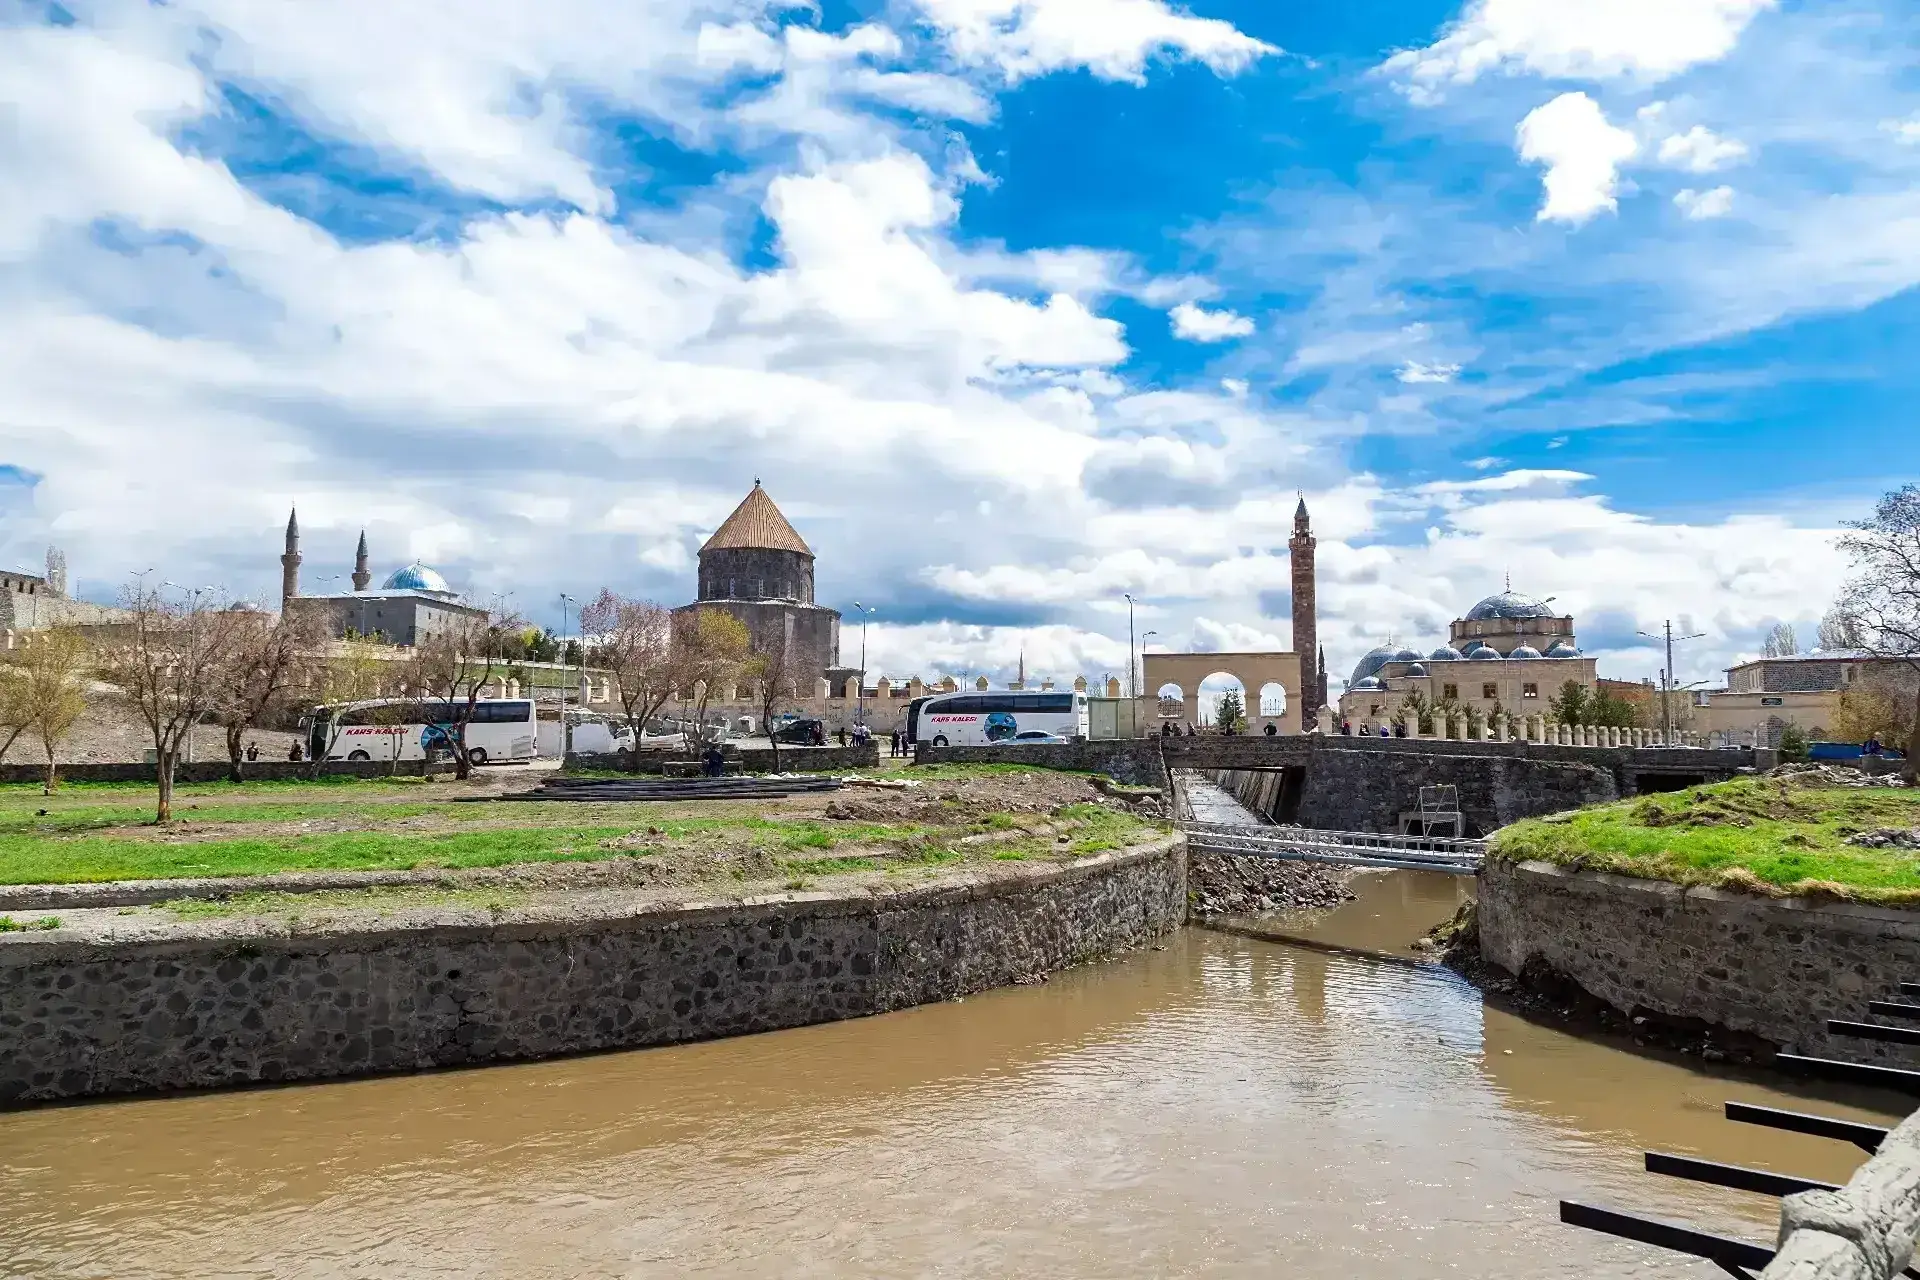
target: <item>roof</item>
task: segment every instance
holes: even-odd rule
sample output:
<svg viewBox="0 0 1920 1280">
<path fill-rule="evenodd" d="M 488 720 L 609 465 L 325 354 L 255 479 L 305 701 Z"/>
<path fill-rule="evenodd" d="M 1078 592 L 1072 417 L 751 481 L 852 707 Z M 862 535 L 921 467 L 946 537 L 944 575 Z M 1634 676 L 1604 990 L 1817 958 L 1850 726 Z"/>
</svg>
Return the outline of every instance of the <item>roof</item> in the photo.
<svg viewBox="0 0 1920 1280">
<path fill-rule="evenodd" d="M 793 552 L 811 557 L 813 553 L 756 480 L 752 490 L 701 548 L 701 552 L 726 549 L 769 549 Z"/>
<path fill-rule="evenodd" d="M 1466 621 L 1484 621 L 1500 619 L 1520 619 L 1556 616 L 1546 602 L 1508 590 L 1500 594 L 1488 597 L 1478 602 L 1466 615 Z"/>
<path fill-rule="evenodd" d="M 1767 663 L 1792 662 L 1859 662 L 1872 660 L 1875 655 L 1863 650 L 1817 650 L 1811 653 L 1782 655 L 1756 658 L 1735 664 L 1729 671 Z"/>
<path fill-rule="evenodd" d="M 383 584 L 383 590 L 390 592 L 413 591 L 450 596 L 456 594 L 441 574 L 432 568 L 417 561 L 390 574 Z"/>
</svg>

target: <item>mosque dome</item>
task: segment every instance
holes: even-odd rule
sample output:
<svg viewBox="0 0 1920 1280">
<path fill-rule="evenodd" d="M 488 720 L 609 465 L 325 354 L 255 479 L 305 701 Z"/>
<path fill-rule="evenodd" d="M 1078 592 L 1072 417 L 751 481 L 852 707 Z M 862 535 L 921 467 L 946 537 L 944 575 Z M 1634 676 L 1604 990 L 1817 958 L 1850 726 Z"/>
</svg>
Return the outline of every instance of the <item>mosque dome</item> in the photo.
<svg viewBox="0 0 1920 1280">
<path fill-rule="evenodd" d="M 1487 647 L 1485 642 L 1476 638 L 1468 640 L 1460 651 L 1462 657 L 1470 659 L 1476 651 Z"/>
<path fill-rule="evenodd" d="M 1510 651 L 1507 657 L 1512 660 L 1519 660 L 1538 659 L 1543 656 L 1539 651 L 1531 646 L 1523 644 Z"/>
<path fill-rule="evenodd" d="M 1349 688 L 1357 687 L 1360 682 L 1374 676 L 1389 662 L 1397 660 L 1399 651 L 1389 645 L 1382 645 L 1370 650 L 1362 657 L 1354 669 L 1349 681 Z"/>
<path fill-rule="evenodd" d="M 395 571 L 384 582 L 383 589 L 391 591 L 412 590 L 451 596 L 455 593 L 441 574 L 432 568 L 416 561 L 412 564 Z"/>
<path fill-rule="evenodd" d="M 1547 602 L 1509 590 L 1480 600 L 1466 615 L 1466 621 L 1481 621 L 1538 618 L 1555 616 Z"/>
<path fill-rule="evenodd" d="M 1482 645 L 1471 652 L 1468 656 L 1470 661 L 1481 661 L 1502 660 L 1502 655 L 1496 650 L 1488 646 Z"/>
<path fill-rule="evenodd" d="M 1385 687 L 1377 677 L 1369 676 L 1352 682 L 1349 686 L 1349 692 L 1373 692 L 1384 691 Z"/>
<path fill-rule="evenodd" d="M 1409 677 L 1418 678 L 1426 678 L 1429 674 L 1427 667 L 1422 662 L 1416 662 L 1410 665 L 1406 673 Z"/>
<path fill-rule="evenodd" d="M 1545 657 L 1558 659 L 1565 658 L 1576 658 L 1581 656 L 1577 648 L 1563 639 L 1553 644 L 1546 652 Z"/>
<path fill-rule="evenodd" d="M 1422 655 L 1410 648 L 1404 647 L 1395 652 L 1393 661 L 1400 662 L 1420 662 Z"/>
<path fill-rule="evenodd" d="M 1430 661 L 1454 661 L 1463 660 L 1465 654 L 1450 645 L 1442 645 L 1434 650 L 1429 656 Z"/>
</svg>

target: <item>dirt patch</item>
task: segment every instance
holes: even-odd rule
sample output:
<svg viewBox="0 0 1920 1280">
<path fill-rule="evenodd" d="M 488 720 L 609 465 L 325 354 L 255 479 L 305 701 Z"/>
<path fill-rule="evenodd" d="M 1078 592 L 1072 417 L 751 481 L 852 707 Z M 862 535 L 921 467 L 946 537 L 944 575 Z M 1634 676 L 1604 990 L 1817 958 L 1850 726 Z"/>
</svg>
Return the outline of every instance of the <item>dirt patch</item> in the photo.
<svg viewBox="0 0 1920 1280">
<path fill-rule="evenodd" d="M 830 820 L 905 825 L 965 825 L 980 821 L 992 814 L 1047 815 L 1071 804 L 1100 803 L 1132 811 L 1137 806 L 1122 798 L 1106 796 L 1085 776 L 1044 771 L 929 782 L 905 789 L 850 788 L 827 800 L 822 815 Z"/>
<path fill-rule="evenodd" d="M 1190 908 L 1197 917 L 1248 916 L 1300 908 L 1333 908 L 1354 898 L 1349 886 L 1352 871 L 1322 864 L 1200 854 L 1192 854 L 1189 861 Z"/>
</svg>

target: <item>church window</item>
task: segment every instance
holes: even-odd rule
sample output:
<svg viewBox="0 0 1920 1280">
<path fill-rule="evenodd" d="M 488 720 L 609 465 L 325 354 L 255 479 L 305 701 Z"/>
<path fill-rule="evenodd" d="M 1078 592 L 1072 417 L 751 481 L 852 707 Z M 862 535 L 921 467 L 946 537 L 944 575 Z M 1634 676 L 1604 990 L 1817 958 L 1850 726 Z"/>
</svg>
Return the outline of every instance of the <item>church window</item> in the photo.
<svg viewBox="0 0 1920 1280">
<path fill-rule="evenodd" d="M 1496 683 L 1485 683 L 1482 687 L 1482 692 L 1481 697 L 1485 700 L 1496 700 L 1498 697 L 1498 689 Z"/>
<path fill-rule="evenodd" d="M 1457 684 L 1448 683 L 1442 685 L 1442 699 L 1458 700 L 1458 688 Z"/>
<path fill-rule="evenodd" d="M 1523 683 L 1522 694 L 1523 698 L 1536 698 L 1539 696 L 1538 691 L 1538 687 L 1536 683 Z"/>
</svg>

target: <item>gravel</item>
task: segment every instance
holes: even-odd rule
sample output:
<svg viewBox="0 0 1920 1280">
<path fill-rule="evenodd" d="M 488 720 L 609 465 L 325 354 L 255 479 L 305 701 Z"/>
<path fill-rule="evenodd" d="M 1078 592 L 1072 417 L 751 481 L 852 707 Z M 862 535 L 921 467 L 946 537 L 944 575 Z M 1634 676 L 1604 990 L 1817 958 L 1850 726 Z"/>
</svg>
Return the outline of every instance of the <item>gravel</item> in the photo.
<svg viewBox="0 0 1920 1280">
<path fill-rule="evenodd" d="M 1355 898 L 1348 886 L 1352 871 L 1318 864 L 1200 854 L 1190 856 L 1189 873 L 1190 908 L 1197 917 L 1249 916 L 1294 909 L 1336 907 Z"/>
</svg>

